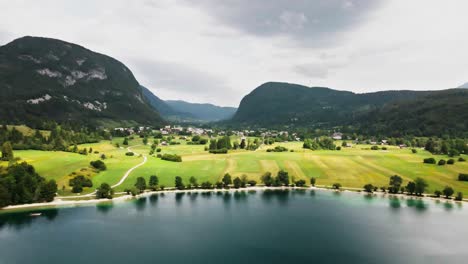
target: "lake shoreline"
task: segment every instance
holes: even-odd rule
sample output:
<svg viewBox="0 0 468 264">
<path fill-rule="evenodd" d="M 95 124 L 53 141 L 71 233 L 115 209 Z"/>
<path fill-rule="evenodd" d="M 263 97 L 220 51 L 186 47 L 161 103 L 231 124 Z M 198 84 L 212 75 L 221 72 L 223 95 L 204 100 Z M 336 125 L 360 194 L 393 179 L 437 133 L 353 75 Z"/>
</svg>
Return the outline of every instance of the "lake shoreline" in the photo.
<svg viewBox="0 0 468 264">
<path fill-rule="evenodd" d="M 337 192 L 346 192 L 366 195 L 378 197 L 397 198 L 408 198 L 424 200 L 455 202 L 465 202 L 468 200 L 456 201 L 453 198 L 447 199 L 443 197 L 432 197 L 428 195 L 419 196 L 403 194 L 402 193 L 394 194 L 386 192 L 376 191 L 378 192 L 369 193 L 357 188 L 343 188 L 340 190 L 333 189 L 325 187 L 284 187 L 286 186 L 279 187 L 255 186 L 254 187 L 221 189 L 196 189 L 178 190 L 174 188 L 161 191 L 148 191 L 134 196 L 123 193 L 116 193 L 119 194 L 124 194 L 124 195 L 110 199 L 95 199 L 97 198 L 78 200 L 62 200 L 68 197 L 60 197 L 51 202 L 37 203 L 14 205 L 7 206 L 0 209 L 0 212 L 4 212 L 24 209 L 29 210 L 34 210 L 38 208 L 72 207 L 92 204 L 107 203 L 115 201 L 119 202 L 136 199 L 149 196 L 156 194 L 181 193 L 195 193 L 218 192 L 254 191 L 279 190 L 315 190 Z M 93 196 L 83 195 L 82 198 L 88 198 Z"/>
</svg>

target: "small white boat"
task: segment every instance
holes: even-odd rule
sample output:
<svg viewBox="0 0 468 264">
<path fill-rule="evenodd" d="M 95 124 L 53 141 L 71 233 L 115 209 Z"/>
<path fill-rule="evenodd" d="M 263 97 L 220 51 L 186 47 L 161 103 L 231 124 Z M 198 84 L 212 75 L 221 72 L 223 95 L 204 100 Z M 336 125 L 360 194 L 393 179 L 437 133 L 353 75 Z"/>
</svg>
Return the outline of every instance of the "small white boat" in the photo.
<svg viewBox="0 0 468 264">
<path fill-rule="evenodd" d="M 37 216 L 41 216 L 43 214 L 41 213 L 31 213 L 29 216 L 33 217 Z"/>
</svg>

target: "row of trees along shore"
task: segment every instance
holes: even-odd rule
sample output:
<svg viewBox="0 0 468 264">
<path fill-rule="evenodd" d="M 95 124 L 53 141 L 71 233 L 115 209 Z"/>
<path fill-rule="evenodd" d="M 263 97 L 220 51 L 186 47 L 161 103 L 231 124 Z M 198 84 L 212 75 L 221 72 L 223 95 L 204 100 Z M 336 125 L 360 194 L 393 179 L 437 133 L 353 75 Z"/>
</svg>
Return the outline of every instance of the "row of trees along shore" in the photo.
<svg viewBox="0 0 468 264">
<path fill-rule="evenodd" d="M 190 177 L 188 183 L 184 184 L 182 177 L 176 175 L 174 185 L 176 190 L 205 189 L 227 189 L 234 188 L 236 189 L 257 186 L 256 180 L 249 180 L 247 175 L 234 178 L 227 172 L 220 181 L 214 183 L 207 181 L 199 183 L 195 177 Z M 413 181 L 409 181 L 404 187 L 402 176 L 394 175 L 390 177 L 388 186 L 377 187 L 371 184 L 367 184 L 362 187 L 364 191 L 370 193 L 380 191 L 385 193 L 414 195 L 419 196 L 424 196 L 429 184 L 422 178 L 417 178 Z M 268 187 L 307 187 L 306 181 L 302 179 L 296 181 L 293 176 L 291 182 L 288 172 L 281 170 L 274 177 L 269 171 L 261 176 L 261 182 Z M 157 191 L 163 191 L 166 187 L 163 185 L 159 185 L 159 178 L 155 175 L 151 175 L 147 185 L 145 177 L 138 177 L 133 188 L 129 188 L 124 191 L 128 194 L 136 195 L 142 193 L 146 190 Z M 455 191 L 452 187 L 447 186 L 441 190 L 435 190 L 433 197 L 440 197 L 443 195 L 447 199 L 451 198 Z M 341 183 L 334 183 L 331 188 L 337 190 L 343 189 Z M 455 195 L 455 200 L 463 201 L 463 193 L 459 192 Z M 310 180 L 310 186 L 316 186 L 317 178 L 313 177 Z"/>
</svg>

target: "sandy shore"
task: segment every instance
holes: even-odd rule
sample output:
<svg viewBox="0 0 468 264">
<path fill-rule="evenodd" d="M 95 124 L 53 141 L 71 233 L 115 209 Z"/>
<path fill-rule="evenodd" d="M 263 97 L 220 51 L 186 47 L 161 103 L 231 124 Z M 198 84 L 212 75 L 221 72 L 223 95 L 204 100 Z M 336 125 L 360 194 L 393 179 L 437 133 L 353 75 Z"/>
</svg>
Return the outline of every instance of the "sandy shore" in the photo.
<svg viewBox="0 0 468 264">
<path fill-rule="evenodd" d="M 276 190 L 315 190 L 337 192 L 337 190 L 324 187 L 274 187 L 256 186 L 254 187 L 250 187 L 239 189 L 229 188 L 231 189 L 197 189 L 183 190 L 169 189 L 162 191 L 151 191 L 145 192 L 136 196 L 129 195 L 122 193 L 116 193 L 119 194 L 125 194 L 111 200 L 107 199 L 97 199 L 75 200 L 67 200 L 67 197 L 58 197 L 52 202 L 15 205 L 8 206 L 0 209 L 0 211 L 23 209 L 33 209 L 41 207 L 62 207 L 101 203 L 113 201 L 121 201 L 130 200 L 141 197 L 149 196 L 154 194 L 179 193 L 190 193 L 213 192 L 218 192 L 253 191 Z M 436 201 L 447 201 L 458 202 L 451 199 L 446 199 L 442 197 L 438 198 L 426 195 L 424 196 L 412 196 L 404 194 L 393 194 L 381 192 L 367 193 L 358 188 L 344 188 L 338 192 L 347 192 L 366 195 L 371 195 L 377 197 L 385 197 L 420 199 Z M 82 198 L 88 198 L 91 196 L 83 195 Z M 71 196 L 70 199 L 76 198 L 76 196 Z M 463 201 L 468 201 L 464 199 Z"/>
</svg>

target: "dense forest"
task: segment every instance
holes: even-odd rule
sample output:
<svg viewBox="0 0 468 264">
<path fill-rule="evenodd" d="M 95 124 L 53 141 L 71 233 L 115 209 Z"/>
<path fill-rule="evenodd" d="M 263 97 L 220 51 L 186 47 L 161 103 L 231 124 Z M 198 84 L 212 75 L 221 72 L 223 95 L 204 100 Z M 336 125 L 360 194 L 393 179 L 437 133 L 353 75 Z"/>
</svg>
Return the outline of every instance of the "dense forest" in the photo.
<svg viewBox="0 0 468 264">
<path fill-rule="evenodd" d="M 39 202 L 49 202 L 53 200 L 57 191 L 57 183 L 53 180 L 46 181 L 44 178 L 37 174 L 33 166 L 32 166 L 24 162 L 17 164 L 13 164 L 5 169 L 0 167 L 0 207 L 11 205 Z"/>
</svg>

